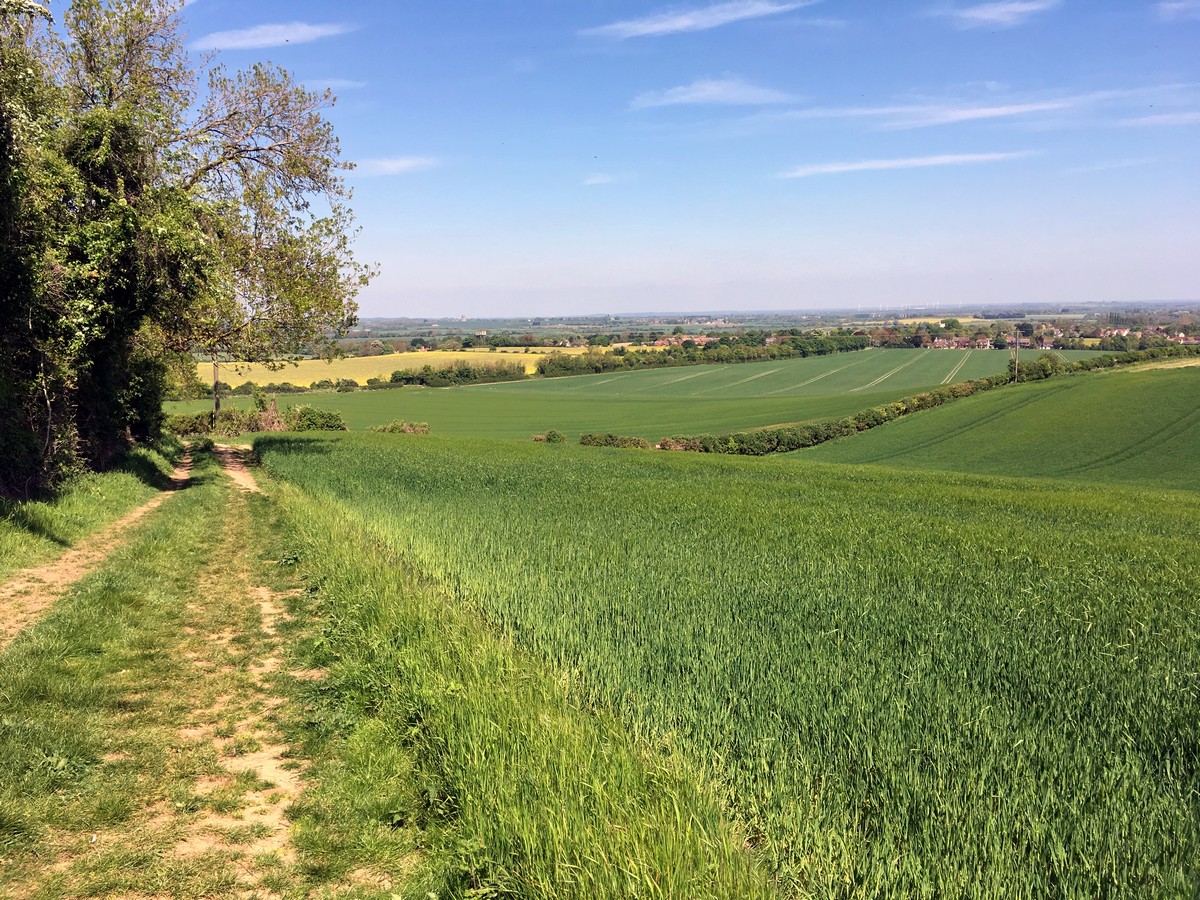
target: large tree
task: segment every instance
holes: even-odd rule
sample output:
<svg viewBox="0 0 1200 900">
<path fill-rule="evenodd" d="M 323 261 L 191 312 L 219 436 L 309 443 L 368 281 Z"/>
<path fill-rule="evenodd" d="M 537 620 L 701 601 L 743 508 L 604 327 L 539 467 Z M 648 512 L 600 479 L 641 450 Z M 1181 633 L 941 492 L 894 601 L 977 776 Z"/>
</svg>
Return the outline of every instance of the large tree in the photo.
<svg viewBox="0 0 1200 900">
<path fill-rule="evenodd" d="M 352 254 L 353 220 L 336 138 L 323 114 L 334 98 L 305 90 L 280 69 L 263 64 L 235 74 L 187 55 L 178 31 L 179 0 L 74 0 L 57 29 L 42 26 L 48 13 L 30 0 L 0 0 L 0 227 L 9 239 L 0 255 L 4 278 L 0 325 L 5 361 L 0 377 L 0 439 L 21 451 L 0 468 L 0 493 L 17 494 L 45 486 L 81 464 L 102 465 L 132 438 L 149 435 L 157 428 L 166 364 L 198 353 L 270 363 L 303 350 L 328 348 L 355 320 L 354 296 L 371 274 Z"/>
</svg>

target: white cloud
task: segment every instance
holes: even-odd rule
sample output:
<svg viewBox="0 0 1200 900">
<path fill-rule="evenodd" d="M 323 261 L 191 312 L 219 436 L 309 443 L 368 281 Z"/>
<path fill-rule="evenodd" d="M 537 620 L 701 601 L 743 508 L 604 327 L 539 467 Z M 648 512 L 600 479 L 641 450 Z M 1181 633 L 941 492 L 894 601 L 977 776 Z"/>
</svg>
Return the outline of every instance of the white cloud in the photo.
<svg viewBox="0 0 1200 900">
<path fill-rule="evenodd" d="M 648 92 L 640 95 L 632 101 L 631 108 L 639 109 L 677 105 L 704 105 L 709 104 L 732 105 L 764 105 L 788 102 L 792 99 L 788 94 L 769 88 L 757 86 L 737 78 L 707 79 L 662 91 Z"/>
<path fill-rule="evenodd" d="M 997 27 L 1006 28 L 1021 25 L 1034 16 L 1054 8 L 1060 4 L 1061 0 L 1000 0 L 1000 2 L 990 2 L 962 8 L 951 8 L 938 13 L 953 18 L 960 27 L 968 28 L 983 27 Z"/>
<path fill-rule="evenodd" d="M 774 2 L 770 0 L 732 0 L 695 9 L 666 12 L 637 19 L 619 21 L 611 24 L 584 30 L 582 34 L 621 39 L 707 30 L 739 21 L 789 12 L 814 3 L 820 0 L 797 0 L 793 2 Z"/>
<path fill-rule="evenodd" d="M 845 161 L 802 166 L 781 174 L 781 178 L 798 178 L 829 174 L 836 174 L 867 171 L 879 171 L 963 165 L 1005 161 L 1023 158 L 1033 155 L 1033 151 L 963 154 L 952 154 L 896 159 L 857 161 Z"/>
<path fill-rule="evenodd" d="M 1006 118 L 1030 118 L 1046 113 L 1074 110 L 1085 110 L 1130 103 L 1148 97 L 1160 105 L 1177 104 L 1194 93 L 1195 86 L 1190 84 L 1165 84 L 1140 88 L 1105 90 L 1042 99 L 1008 98 L 1010 102 L 996 102 L 980 104 L 949 99 L 944 102 L 902 103 L 876 106 L 814 107 L 791 109 L 763 115 L 763 119 L 784 121 L 856 118 L 880 120 L 880 127 L 890 129 L 911 129 Z M 1165 118 L 1159 124 L 1168 124 L 1170 120 Z M 1144 124 L 1156 124 L 1153 120 Z"/>
<path fill-rule="evenodd" d="M 1165 21 L 1200 20 L 1200 0 L 1166 0 L 1155 4 L 1155 10 L 1159 18 Z"/>
<path fill-rule="evenodd" d="M 586 186 L 606 185 L 616 183 L 622 180 L 618 177 L 610 174 L 602 173 L 593 173 L 588 175 L 583 179 L 582 184 Z"/>
<path fill-rule="evenodd" d="M 1183 112 L 1163 113 L 1121 120 L 1118 124 L 1125 126 L 1138 127 L 1174 126 L 1200 124 L 1200 111 L 1181 111 Z"/>
<path fill-rule="evenodd" d="M 1025 116 L 1038 113 L 1072 108 L 1081 102 L 1081 98 L 1064 98 L 1057 100 L 984 106 L 947 104 L 915 104 L 868 107 L 816 107 L 792 110 L 779 114 L 779 118 L 798 119 L 878 118 L 885 120 L 882 127 L 894 129 L 909 129 L 1001 118 Z"/>
<path fill-rule="evenodd" d="M 291 22 L 260 25 L 245 29 L 215 32 L 199 38 L 191 47 L 197 50 L 218 50 L 257 49 L 307 43 L 327 37 L 339 35 L 355 30 L 356 26 L 346 23 L 334 23 L 314 24 L 302 22 Z"/>
<path fill-rule="evenodd" d="M 405 174 L 431 169 L 439 165 L 439 160 L 427 157 L 395 157 L 393 158 L 379 158 L 362 160 L 356 163 L 356 170 L 359 174 L 367 176 L 379 176 Z"/>
<path fill-rule="evenodd" d="M 1077 104 L 1073 98 L 1060 100 L 987 106 L 931 106 L 917 108 L 888 124 L 891 128 L 915 128 L 982 120 L 1022 116 L 1041 112 L 1056 111 L 1071 108 Z"/>
</svg>

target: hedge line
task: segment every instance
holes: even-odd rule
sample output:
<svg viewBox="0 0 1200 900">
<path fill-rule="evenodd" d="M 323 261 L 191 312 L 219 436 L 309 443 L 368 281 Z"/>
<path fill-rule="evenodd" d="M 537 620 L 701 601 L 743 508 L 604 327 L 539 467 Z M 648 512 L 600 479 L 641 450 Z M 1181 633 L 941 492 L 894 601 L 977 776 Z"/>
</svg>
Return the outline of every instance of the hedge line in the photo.
<svg viewBox="0 0 1200 900">
<path fill-rule="evenodd" d="M 556 352 L 543 357 L 537 364 L 537 373 L 544 377 L 561 377 L 585 374 L 595 374 L 645 369 L 696 365 L 740 363 L 816 356 L 867 349 L 871 343 L 866 336 L 836 332 L 829 334 L 791 336 L 772 344 L 749 344 L 731 340 L 687 347 L 677 345 L 657 350 L 643 350 L 620 348 L 609 353 L 590 353 L 579 355 L 568 355 Z"/>
<path fill-rule="evenodd" d="M 221 410 L 214 423 L 212 413 L 177 414 L 166 416 L 164 424 L 165 429 L 179 436 L 208 435 L 231 437 L 245 433 L 271 431 L 344 431 L 349 430 L 340 412 L 333 410 L 323 410 L 308 406 L 298 405 L 284 409 L 282 414 L 269 409 L 245 411 L 229 408 Z"/>
</svg>

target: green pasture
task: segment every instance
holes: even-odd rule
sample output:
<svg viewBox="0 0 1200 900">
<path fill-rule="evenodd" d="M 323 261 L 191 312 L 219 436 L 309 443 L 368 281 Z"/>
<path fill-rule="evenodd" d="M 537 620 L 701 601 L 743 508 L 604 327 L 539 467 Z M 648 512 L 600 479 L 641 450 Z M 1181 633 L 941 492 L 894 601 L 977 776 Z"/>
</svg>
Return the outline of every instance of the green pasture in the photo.
<svg viewBox="0 0 1200 900">
<path fill-rule="evenodd" d="M 448 621 L 467 611 L 548 669 L 578 707 L 616 718 L 649 755 L 678 753 L 748 832 L 747 845 L 787 896 L 854 897 L 897 896 L 1194 896 L 1200 888 L 1200 827 L 1194 794 L 1200 775 L 1200 620 L 1195 610 L 1200 509 L 1194 494 L 1110 485 L 1097 492 L 1073 483 L 824 464 L 800 456 L 764 460 L 405 435 L 282 436 L 257 440 L 266 471 L 302 495 L 327 534 L 338 520 L 363 533 L 350 545 L 304 562 L 320 603 L 341 609 L 345 620 L 324 633 L 330 657 L 363 655 L 394 644 L 386 635 L 418 629 L 432 642 L 443 627 L 433 620 L 408 625 L 386 618 L 385 598 L 405 596 L 402 582 L 344 595 L 358 568 L 383 553 L 391 567 L 440 590 Z M 443 787 L 464 810 L 492 790 L 486 773 L 537 768 L 541 743 L 511 723 L 512 703 L 499 691 L 493 706 L 449 676 L 413 684 L 407 652 L 388 652 L 395 668 L 361 675 L 374 693 L 403 695 L 402 713 L 448 774 Z M 424 712 L 465 691 L 476 713 L 443 720 Z M 547 807 L 546 828 L 570 832 L 584 805 Z M 478 838 L 490 870 L 504 872 L 510 840 Z M 600 867 L 615 862 L 616 832 L 590 852 Z M 1042 420 L 1059 441 L 1073 440 L 1071 421 Z M 501 808 L 537 809 L 540 799 L 517 792 Z M 1026 449 L 1029 467 L 1042 448 Z"/>
<path fill-rule="evenodd" d="M 1128 482 L 1168 488 L 1197 488 L 1200 471 L 1200 367 L 1102 372 L 1057 379 L 980 394 L 852 436 L 799 452 L 801 458 L 844 463 L 867 463 L 914 469 L 1005 475 L 1047 476 L 1099 483 Z"/>
<path fill-rule="evenodd" d="M 399 419 L 426 422 L 439 434 L 518 439 L 556 427 L 573 438 L 584 432 L 599 431 L 642 436 L 651 440 L 674 435 L 730 431 L 777 424 L 837 418 L 952 381 L 964 381 L 1005 371 L 1011 356 L 1001 351 L 872 350 L 828 356 L 747 364 L 695 366 L 450 388 L 407 388 L 380 391 L 280 396 L 281 405 L 300 403 L 340 410 L 353 431 Z M 212 407 L 208 400 L 167 404 L 168 412 L 198 412 Z M 248 409 L 250 398 L 240 396 L 222 401 Z M 1095 355 L 1085 352 L 1064 352 L 1068 358 Z"/>
</svg>

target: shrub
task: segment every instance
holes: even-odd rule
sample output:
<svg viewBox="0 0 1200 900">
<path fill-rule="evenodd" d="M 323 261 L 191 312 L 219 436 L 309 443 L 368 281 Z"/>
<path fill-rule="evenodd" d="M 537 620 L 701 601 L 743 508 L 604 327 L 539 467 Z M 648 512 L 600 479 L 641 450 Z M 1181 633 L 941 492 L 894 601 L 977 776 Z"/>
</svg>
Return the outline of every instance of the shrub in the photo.
<svg viewBox="0 0 1200 900">
<path fill-rule="evenodd" d="M 205 435 L 211 433 L 212 427 L 212 418 L 210 413 L 196 413 L 192 414 L 175 414 L 167 416 L 164 423 L 165 429 L 181 437 L 196 435 Z"/>
<path fill-rule="evenodd" d="M 625 436 L 607 433 L 590 433 L 581 435 L 580 444 L 586 446 L 616 447 L 626 449 L 651 449 L 651 445 L 644 438 L 633 436 Z"/>
<path fill-rule="evenodd" d="M 427 423 L 414 423 L 398 420 L 381 425 L 372 426 L 371 431 L 377 433 L 430 434 L 430 428 Z"/>
<path fill-rule="evenodd" d="M 552 428 L 545 434 L 545 442 L 552 444 L 561 444 L 566 443 L 566 436 L 561 432 Z"/>
<path fill-rule="evenodd" d="M 339 411 L 333 410 L 323 410 L 303 405 L 288 408 L 284 415 L 284 420 L 289 431 L 347 431 L 348 427 Z"/>
</svg>

